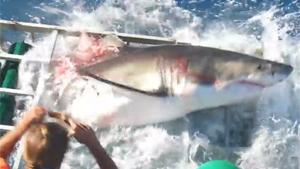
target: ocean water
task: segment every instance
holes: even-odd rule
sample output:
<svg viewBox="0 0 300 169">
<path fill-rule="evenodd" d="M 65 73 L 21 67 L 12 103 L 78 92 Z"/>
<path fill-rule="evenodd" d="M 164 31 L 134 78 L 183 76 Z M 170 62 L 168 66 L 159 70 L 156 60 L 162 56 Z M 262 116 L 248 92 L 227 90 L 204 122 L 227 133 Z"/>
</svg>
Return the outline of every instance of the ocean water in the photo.
<svg viewBox="0 0 300 169">
<path fill-rule="evenodd" d="M 219 1 L 212 1 L 138 0 L 134 1 L 130 0 L 83 1 L 79 0 L 32 1 L 0 0 L 0 19 L 52 24 L 75 27 L 83 30 L 87 28 L 102 31 L 112 31 L 166 37 L 171 37 L 177 40 L 199 45 L 208 46 L 241 52 L 271 60 L 291 64 L 294 68 L 294 72 L 287 80 L 264 91 L 258 100 L 228 107 L 194 112 L 183 118 L 171 122 L 135 127 L 115 127 L 103 129 L 97 129 L 97 135 L 106 149 L 121 169 L 167 169 L 171 168 L 180 169 L 192 169 L 203 162 L 214 159 L 226 159 L 235 163 L 242 169 L 300 169 L 300 133 L 299 122 L 300 118 L 299 107 L 300 96 L 299 65 L 300 46 L 299 42 L 299 13 L 300 1 L 235 0 Z M 73 142 L 61 168 L 97 168 L 92 157 L 82 145 Z M 35 43 L 36 49 L 31 51 L 26 57 L 39 58 L 47 57 L 45 51 L 49 51 L 49 41 L 51 35 L 40 38 L 39 42 Z M 97 102 L 98 96 L 93 95 L 93 90 L 85 89 L 85 96 L 75 102 L 85 108 L 91 105 L 103 106 Z M 34 66 L 26 69 L 26 65 L 20 69 L 25 76 L 21 77 L 22 85 L 30 90 L 33 85 L 30 79 L 34 78 Z M 59 38 L 55 56 L 66 55 L 71 46 L 65 38 Z M 13 34 L 3 31 L 1 35 L 2 41 L 13 41 L 27 38 L 18 33 Z M 56 96 L 51 99 L 44 99 L 49 107 L 56 109 Z M 79 82 L 69 88 L 71 94 L 84 86 L 83 82 Z M 72 110 L 72 104 L 68 105 L 68 99 L 60 109 L 65 110 Z M 106 91 L 104 86 L 99 85 L 99 91 Z M 54 94 L 46 87 L 50 96 Z M 94 116 L 88 116 L 92 122 Z M 83 115 L 79 110 L 77 116 Z M 109 105 L 114 103 L 108 101 Z"/>
</svg>

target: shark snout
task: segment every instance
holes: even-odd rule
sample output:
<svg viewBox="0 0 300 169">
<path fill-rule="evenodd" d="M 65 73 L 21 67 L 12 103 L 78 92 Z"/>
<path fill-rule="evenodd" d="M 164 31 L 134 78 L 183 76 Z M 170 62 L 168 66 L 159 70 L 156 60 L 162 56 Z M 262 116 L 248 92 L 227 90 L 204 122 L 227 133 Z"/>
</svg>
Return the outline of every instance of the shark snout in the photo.
<svg viewBox="0 0 300 169">
<path fill-rule="evenodd" d="M 293 70 L 293 67 L 289 65 L 285 65 L 282 69 L 283 74 L 287 74 L 285 75 L 289 76 Z"/>
<path fill-rule="evenodd" d="M 273 69 L 271 73 L 273 77 L 275 76 L 276 78 L 276 75 L 279 79 L 277 80 L 282 81 L 285 79 L 290 75 L 293 70 L 293 67 L 289 65 L 288 65 L 283 64 Z"/>
<path fill-rule="evenodd" d="M 270 65 L 270 63 L 263 65 L 260 64 L 257 68 L 257 69 L 261 71 L 261 72 L 257 74 L 255 73 L 251 74 L 245 78 L 242 78 L 237 81 L 240 84 L 246 84 L 249 86 L 254 86 L 263 88 L 275 85 L 277 83 L 284 81 L 290 75 L 293 70 L 293 67 L 289 65 L 278 63 L 272 62 Z"/>
</svg>

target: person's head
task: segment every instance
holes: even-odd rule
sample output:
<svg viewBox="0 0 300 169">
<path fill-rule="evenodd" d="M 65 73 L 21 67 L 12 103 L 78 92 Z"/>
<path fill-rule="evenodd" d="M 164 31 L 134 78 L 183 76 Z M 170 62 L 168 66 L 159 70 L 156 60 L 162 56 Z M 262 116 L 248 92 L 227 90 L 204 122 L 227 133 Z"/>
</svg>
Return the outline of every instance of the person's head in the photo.
<svg viewBox="0 0 300 169">
<path fill-rule="evenodd" d="M 25 140 L 24 150 L 23 157 L 26 163 L 26 168 L 39 169 L 56 169 L 60 167 L 62 161 L 68 145 L 68 131 L 64 127 L 57 123 L 41 123 L 39 124 L 35 124 L 31 126 L 27 133 Z"/>
</svg>

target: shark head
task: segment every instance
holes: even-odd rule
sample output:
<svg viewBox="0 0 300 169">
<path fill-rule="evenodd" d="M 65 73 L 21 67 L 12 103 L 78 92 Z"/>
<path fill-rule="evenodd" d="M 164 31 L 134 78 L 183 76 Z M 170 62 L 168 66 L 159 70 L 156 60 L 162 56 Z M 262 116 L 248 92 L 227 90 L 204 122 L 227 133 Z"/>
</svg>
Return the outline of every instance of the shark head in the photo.
<svg viewBox="0 0 300 169">
<path fill-rule="evenodd" d="M 179 72 L 183 72 L 184 76 L 185 87 L 178 87 L 181 85 L 172 85 L 177 94 L 185 96 L 193 96 L 184 98 L 188 100 L 191 111 L 199 109 L 199 107 L 204 106 L 201 108 L 209 108 L 238 103 L 250 99 L 254 98 L 260 94 L 262 90 L 284 80 L 289 76 L 293 69 L 291 66 L 284 64 L 262 59 L 255 57 L 239 53 L 228 51 L 211 48 L 201 47 L 185 47 L 185 53 L 177 52 L 179 56 L 188 56 L 186 57 L 178 57 L 173 63 Z"/>
<path fill-rule="evenodd" d="M 189 59 L 186 59 L 187 68 L 186 73 L 187 77 L 191 80 L 194 78 L 195 82 L 199 84 L 216 85 L 223 86 L 237 84 L 245 85 L 262 88 L 268 87 L 282 81 L 287 78 L 293 69 L 291 66 L 284 64 L 262 59 L 247 55 L 223 50 L 218 50 L 211 48 L 198 47 L 190 52 Z"/>
<path fill-rule="evenodd" d="M 224 86 L 232 84 L 238 84 L 245 85 L 262 88 L 268 87 L 282 81 L 287 78 L 293 69 L 291 66 L 284 64 L 266 60 L 239 53 L 221 50 L 218 50 L 210 48 L 199 47 L 191 52 L 190 53 L 190 58 L 187 63 L 188 65 L 187 76 L 190 76 L 191 79 L 194 78 L 198 84 L 206 83 L 208 85 L 215 85 Z"/>
</svg>

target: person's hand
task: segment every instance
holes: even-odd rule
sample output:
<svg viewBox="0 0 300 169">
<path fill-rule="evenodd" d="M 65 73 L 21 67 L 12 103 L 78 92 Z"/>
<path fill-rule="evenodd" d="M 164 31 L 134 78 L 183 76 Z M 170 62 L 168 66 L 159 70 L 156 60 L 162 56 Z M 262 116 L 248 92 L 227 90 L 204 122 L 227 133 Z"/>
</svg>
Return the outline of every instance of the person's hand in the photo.
<svg viewBox="0 0 300 169">
<path fill-rule="evenodd" d="M 93 130 L 90 126 L 77 122 L 72 120 L 71 122 L 70 120 L 71 127 L 73 131 L 73 135 L 77 141 L 83 144 L 84 144 L 89 147 L 99 143 L 99 142 Z"/>
<path fill-rule="evenodd" d="M 42 122 L 43 119 L 46 114 L 46 110 L 43 107 L 37 106 L 34 107 L 29 110 L 30 111 L 25 112 L 24 117 L 23 119 L 30 124 L 33 123 L 38 123 Z"/>
<path fill-rule="evenodd" d="M 70 126 L 70 122 L 69 121 L 74 119 L 70 118 L 72 117 L 66 114 L 67 113 L 59 112 L 55 112 L 49 111 L 51 112 L 48 112 L 49 117 L 51 117 L 61 121 L 65 123 Z"/>
</svg>

